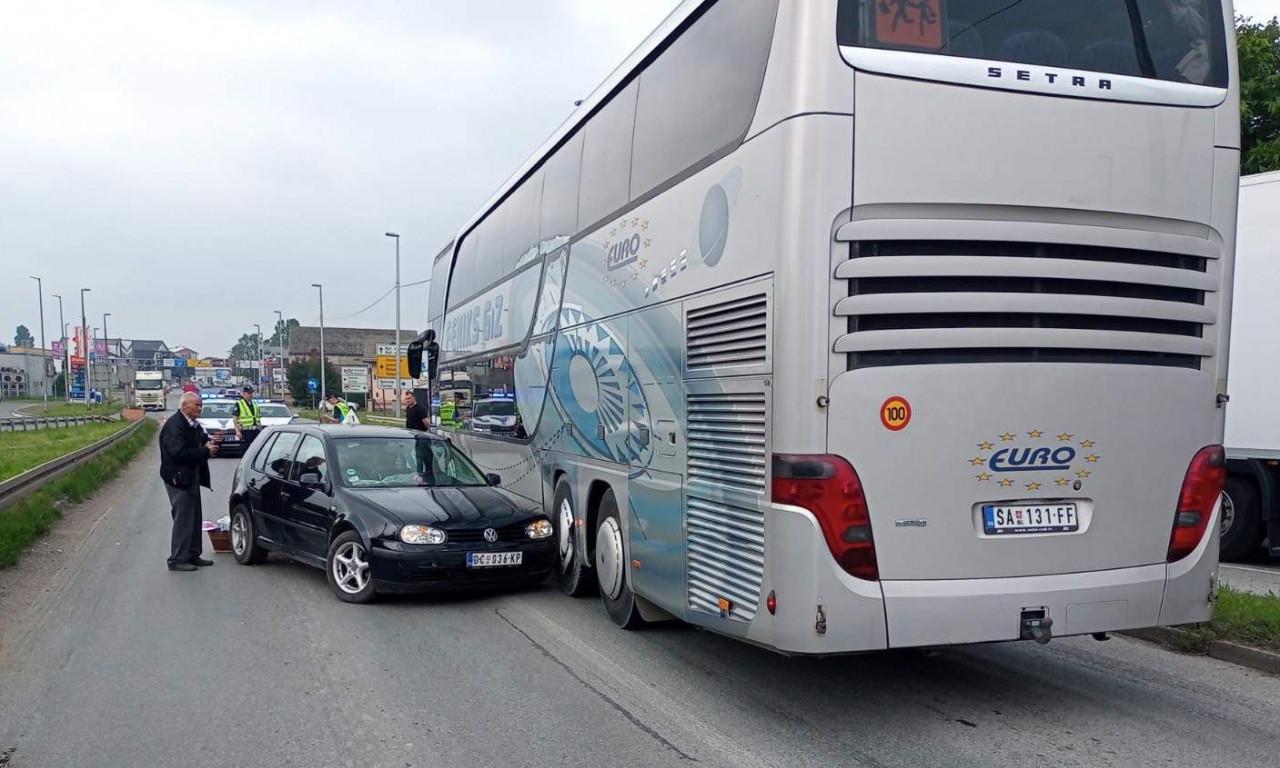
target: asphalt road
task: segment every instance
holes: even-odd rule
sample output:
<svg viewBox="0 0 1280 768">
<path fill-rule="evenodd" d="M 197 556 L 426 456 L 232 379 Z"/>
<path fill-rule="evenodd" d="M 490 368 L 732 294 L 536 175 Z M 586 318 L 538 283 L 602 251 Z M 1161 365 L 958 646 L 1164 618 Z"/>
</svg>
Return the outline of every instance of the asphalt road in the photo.
<svg viewBox="0 0 1280 768">
<path fill-rule="evenodd" d="M 240 766 L 679 766 L 853 766 L 914 768 L 972 766 L 1275 766 L 1280 752 L 1280 679 L 1207 658 L 1182 656 L 1135 640 L 1057 639 L 1049 645 L 1011 644 L 819 660 L 790 659 L 675 624 L 631 633 L 614 628 L 595 599 L 570 600 L 549 587 L 512 595 L 399 599 L 368 606 L 347 606 L 330 596 L 323 573 L 274 556 L 264 567 L 240 567 L 226 554 L 198 573 L 169 573 L 164 566 L 170 521 L 153 448 L 81 512 L 96 522 L 92 535 L 0 638 L 0 765 L 7 749 L 15 749 L 8 768 Z M 206 518 L 221 514 L 235 460 L 214 462 L 214 493 L 205 495 Z"/>
</svg>

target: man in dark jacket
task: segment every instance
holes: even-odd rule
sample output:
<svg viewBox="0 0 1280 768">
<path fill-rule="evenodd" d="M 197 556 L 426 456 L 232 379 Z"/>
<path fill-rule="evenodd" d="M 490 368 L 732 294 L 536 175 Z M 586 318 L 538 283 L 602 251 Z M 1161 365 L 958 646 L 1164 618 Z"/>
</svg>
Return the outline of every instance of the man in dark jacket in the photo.
<svg viewBox="0 0 1280 768">
<path fill-rule="evenodd" d="M 195 571 L 197 566 L 211 566 L 214 562 L 200 558 L 202 550 L 202 515 L 200 491 L 201 486 L 212 489 L 208 459 L 217 453 L 217 443 L 210 439 L 196 421 L 202 411 L 202 402 L 198 393 L 185 392 L 180 399 L 180 412 L 169 418 L 162 428 L 159 439 L 161 461 L 160 473 L 170 500 L 173 523 L 171 538 L 171 554 L 168 560 L 168 569 L 172 571 Z"/>
</svg>

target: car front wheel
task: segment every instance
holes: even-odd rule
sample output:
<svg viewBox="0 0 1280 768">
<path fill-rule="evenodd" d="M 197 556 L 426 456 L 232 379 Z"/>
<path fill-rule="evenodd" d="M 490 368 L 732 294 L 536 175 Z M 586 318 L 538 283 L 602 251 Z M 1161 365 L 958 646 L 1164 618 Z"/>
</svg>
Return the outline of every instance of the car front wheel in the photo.
<svg viewBox="0 0 1280 768">
<path fill-rule="evenodd" d="M 358 533 L 354 531 L 346 531 L 335 538 L 330 546 L 326 560 L 327 579 L 331 589 L 340 600 L 350 603 L 367 603 L 374 599 L 375 594 L 368 551 Z"/>
</svg>

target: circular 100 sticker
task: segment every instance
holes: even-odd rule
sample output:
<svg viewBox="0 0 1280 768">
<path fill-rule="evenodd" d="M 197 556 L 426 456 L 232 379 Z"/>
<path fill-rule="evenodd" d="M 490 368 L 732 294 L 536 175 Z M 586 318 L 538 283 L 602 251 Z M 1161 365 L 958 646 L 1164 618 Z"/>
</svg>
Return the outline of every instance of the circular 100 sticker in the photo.
<svg viewBox="0 0 1280 768">
<path fill-rule="evenodd" d="M 901 396 L 892 396 L 885 400 L 880 409 L 880 419 L 884 427 L 892 431 L 899 431 L 906 427 L 911 420 L 912 412 L 909 402 Z"/>
</svg>

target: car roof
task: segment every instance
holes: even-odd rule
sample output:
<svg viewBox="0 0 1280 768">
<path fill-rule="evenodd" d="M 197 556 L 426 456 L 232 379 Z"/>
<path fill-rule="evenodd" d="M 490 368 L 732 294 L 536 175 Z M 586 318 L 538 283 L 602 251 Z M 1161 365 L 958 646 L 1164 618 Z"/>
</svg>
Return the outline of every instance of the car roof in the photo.
<svg viewBox="0 0 1280 768">
<path fill-rule="evenodd" d="M 294 424 L 273 428 L 280 431 L 306 432 L 317 433 L 336 439 L 345 437 L 360 438 L 418 437 L 423 436 L 437 440 L 444 440 L 442 436 L 430 433 L 402 428 L 367 425 L 333 424 Z"/>
</svg>

